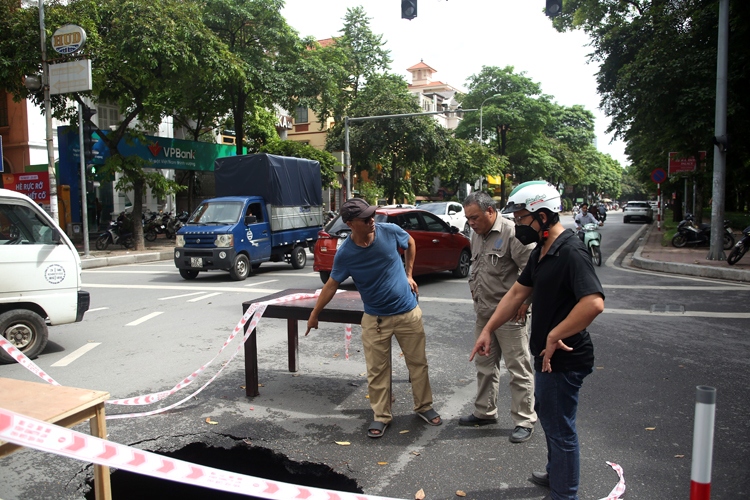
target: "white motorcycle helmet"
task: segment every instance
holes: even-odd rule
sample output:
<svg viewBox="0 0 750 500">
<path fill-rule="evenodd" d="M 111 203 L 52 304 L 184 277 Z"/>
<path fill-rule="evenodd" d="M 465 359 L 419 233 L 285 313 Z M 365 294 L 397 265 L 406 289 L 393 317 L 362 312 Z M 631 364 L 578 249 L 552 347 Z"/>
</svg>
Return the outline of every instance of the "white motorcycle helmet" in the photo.
<svg viewBox="0 0 750 500">
<path fill-rule="evenodd" d="M 523 210 L 527 210 L 532 213 L 536 212 L 540 209 L 544 208 L 553 213 L 558 213 L 562 211 L 561 200 L 560 194 L 554 186 L 545 181 L 530 181 L 518 185 L 511 193 L 507 204 L 502 213 L 512 213 Z"/>
</svg>

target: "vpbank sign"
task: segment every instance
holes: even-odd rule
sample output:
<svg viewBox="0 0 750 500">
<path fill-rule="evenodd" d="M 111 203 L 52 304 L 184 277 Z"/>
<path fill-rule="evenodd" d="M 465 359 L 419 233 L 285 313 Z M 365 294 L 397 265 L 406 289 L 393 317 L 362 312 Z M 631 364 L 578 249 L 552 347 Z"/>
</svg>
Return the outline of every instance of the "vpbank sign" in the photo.
<svg viewBox="0 0 750 500">
<path fill-rule="evenodd" d="M 154 144 L 147 147 L 154 157 L 162 156 L 166 158 L 187 159 L 194 160 L 196 156 L 196 153 L 194 149 L 186 150 L 175 147 L 171 147 L 161 146 L 158 141 Z"/>
</svg>

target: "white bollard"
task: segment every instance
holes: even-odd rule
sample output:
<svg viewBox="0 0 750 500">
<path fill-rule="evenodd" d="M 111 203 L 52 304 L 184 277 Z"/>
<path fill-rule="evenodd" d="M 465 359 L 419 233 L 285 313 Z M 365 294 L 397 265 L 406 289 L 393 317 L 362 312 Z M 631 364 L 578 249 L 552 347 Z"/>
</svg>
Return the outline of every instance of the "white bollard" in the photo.
<svg viewBox="0 0 750 500">
<path fill-rule="evenodd" d="M 690 495 L 690 500 L 710 500 L 711 475 L 716 395 L 716 389 L 708 386 L 697 386 L 694 429 Z"/>
</svg>

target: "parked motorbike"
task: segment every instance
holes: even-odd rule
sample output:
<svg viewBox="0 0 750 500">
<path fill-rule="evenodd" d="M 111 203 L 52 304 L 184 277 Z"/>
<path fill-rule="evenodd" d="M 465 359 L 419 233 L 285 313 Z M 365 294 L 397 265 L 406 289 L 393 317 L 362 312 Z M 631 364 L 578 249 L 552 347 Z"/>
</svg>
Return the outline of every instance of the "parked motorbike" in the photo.
<svg viewBox="0 0 750 500">
<path fill-rule="evenodd" d="M 727 262 L 729 265 L 733 265 L 737 263 L 744 255 L 750 247 L 750 225 L 744 229 L 742 233 L 743 237 L 735 244 L 731 252 L 727 258 Z"/>
<path fill-rule="evenodd" d="M 699 228 L 695 224 L 692 214 L 687 213 L 684 220 L 680 222 L 677 229 L 677 233 L 672 240 L 673 247 L 681 248 L 688 245 L 695 246 L 710 246 L 710 224 L 701 224 Z M 735 242 L 728 220 L 724 220 L 723 249 L 727 250 L 731 249 Z"/>
<path fill-rule="evenodd" d="M 160 215 L 156 213 L 153 213 L 144 225 L 144 238 L 148 241 L 153 241 L 157 239 L 158 234 L 164 234 L 169 239 L 173 238 L 176 232 L 173 221 L 174 217 L 169 212 Z"/>
<path fill-rule="evenodd" d="M 601 266 L 602 259 L 600 246 L 601 244 L 601 235 L 598 231 L 598 224 L 592 223 L 588 223 L 583 226 L 582 230 L 584 234 L 583 237 L 583 241 L 591 257 L 592 263 L 597 266 Z"/>
<path fill-rule="evenodd" d="M 135 246 L 135 242 L 133 236 L 132 229 L 126 229 L 128 225 L 124 214 L 120 214 L 117 219 L 110 222 L 109 228 L 98 237 L 95 243 L 95 247 L 99 250 L 106 250 L 110 244 L 119 244 L 128 249 Z M 132 224 L 128 227 L 132 228 Z"/>
</svg>

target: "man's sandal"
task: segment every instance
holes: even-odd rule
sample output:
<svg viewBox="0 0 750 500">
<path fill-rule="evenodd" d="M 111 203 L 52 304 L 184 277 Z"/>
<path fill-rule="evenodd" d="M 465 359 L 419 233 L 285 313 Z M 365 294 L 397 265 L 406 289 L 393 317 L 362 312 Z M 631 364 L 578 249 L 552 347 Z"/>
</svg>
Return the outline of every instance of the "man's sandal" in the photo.
<svg viewBox="0 0 750 500">
<path fill-rule="evenodd" d="M 430 425 L 434 426 L 438 426 L 442 424 L 442 420 L 439 414 L 433 409 L 422 412 L 417 412 L 417 415 Z M 436 424 L 433 420 L 437 418 L 439 420 Z"/>
<path fill-rule="evenodd" d="M 371 438 L 379 438 L 383 436 L 389 424 L 383 422 L 377 421 L 373 421 L 370 425 L 368 429 L 367 436 Z"/>
</svg>

